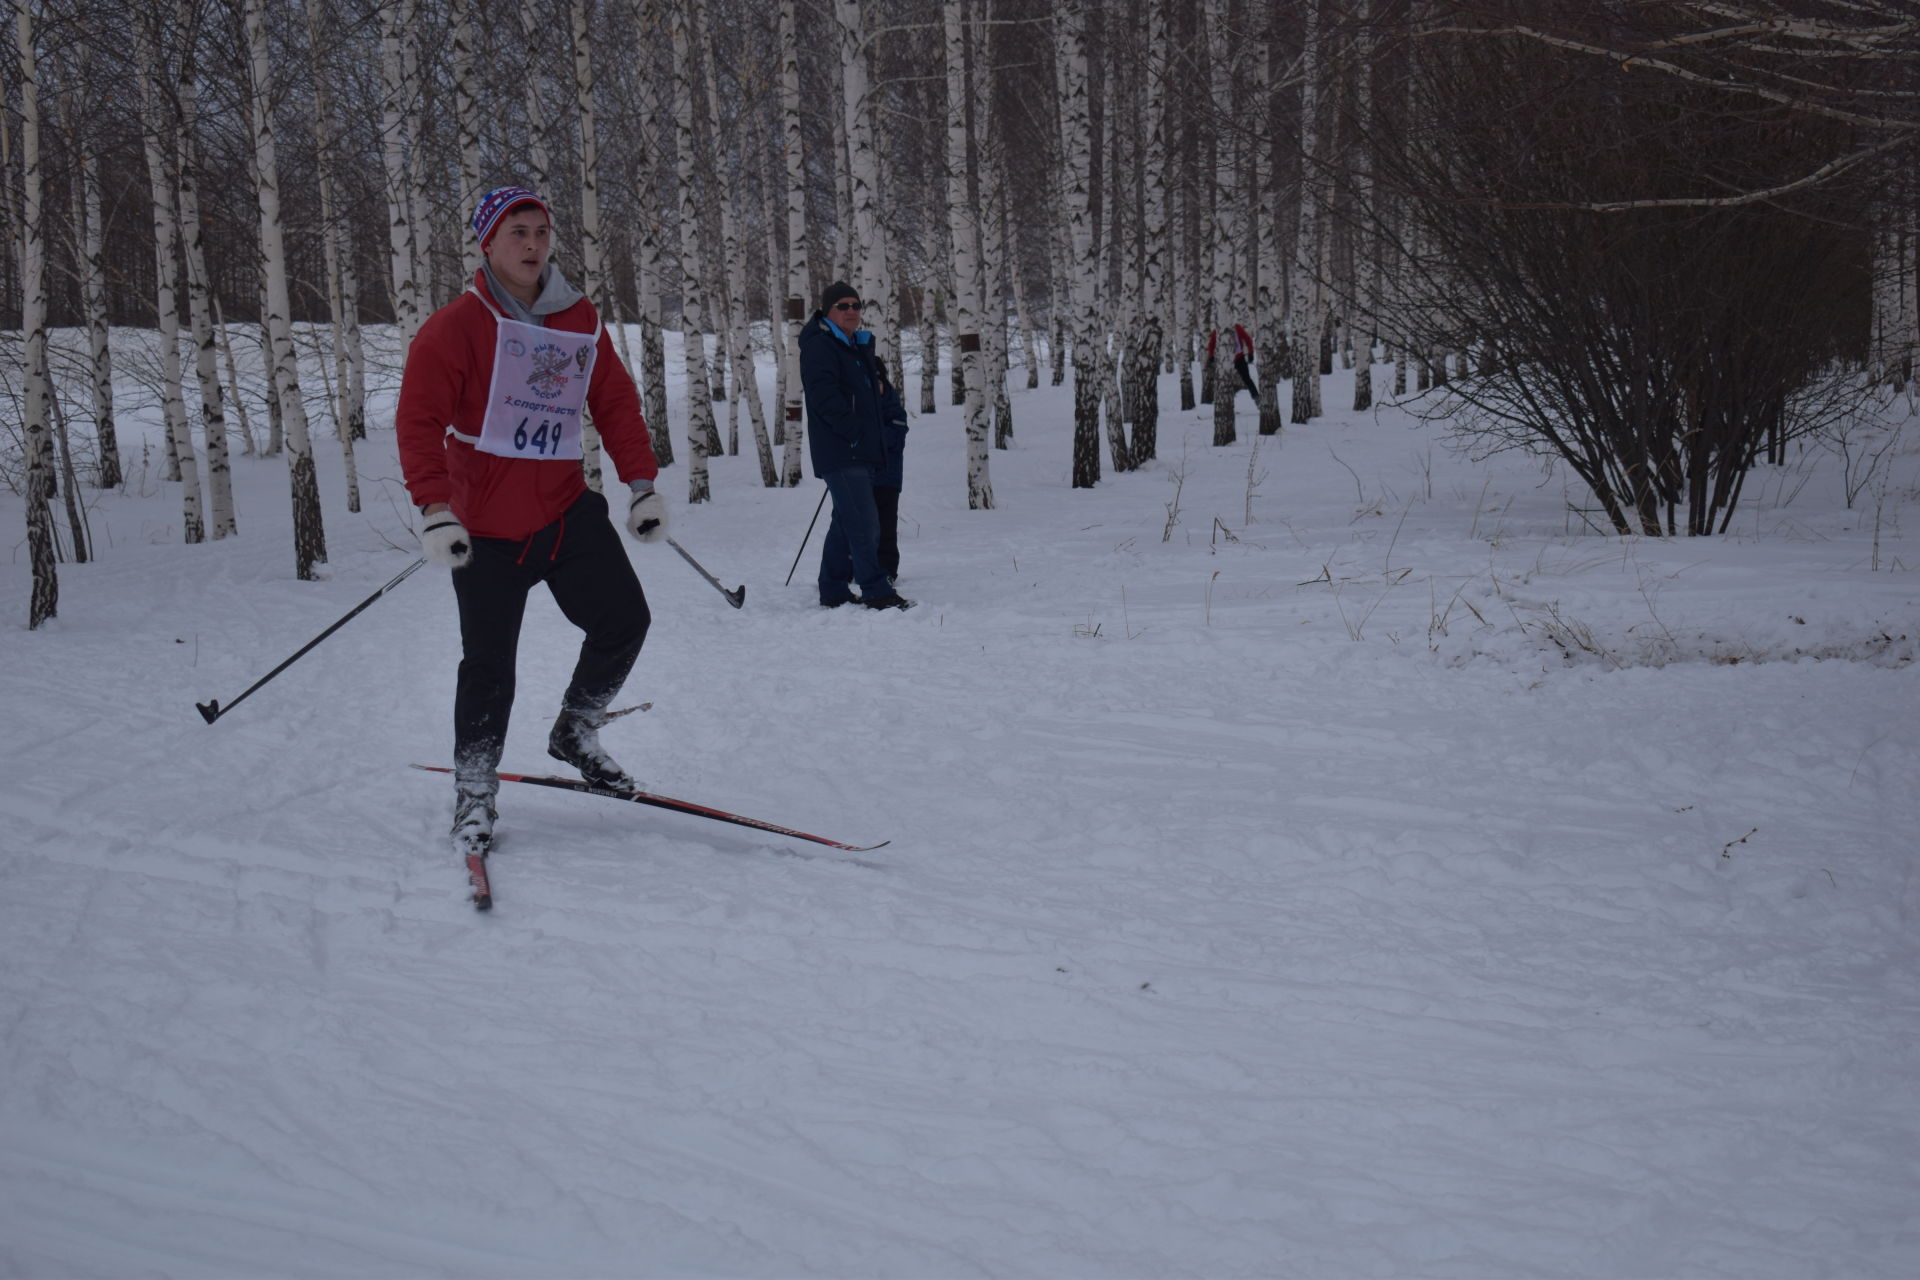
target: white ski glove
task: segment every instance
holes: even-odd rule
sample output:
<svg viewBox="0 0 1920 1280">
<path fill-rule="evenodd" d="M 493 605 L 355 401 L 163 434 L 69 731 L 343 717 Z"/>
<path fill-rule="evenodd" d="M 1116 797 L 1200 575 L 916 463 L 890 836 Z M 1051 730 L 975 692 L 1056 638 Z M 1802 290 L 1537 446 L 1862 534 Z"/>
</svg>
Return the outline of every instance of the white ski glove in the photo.
<svg viewBox="0 0 1920 1280">
<path fill-rule="evenodd" d="M 654 488 L 648 487 L 635 492 L 631 500 L 626 525 L 629 532 L 636 540 L 645 543 L 654 543 L 664 540 L 668 533 L 668 513 L 664 500 Z"/>
<path fill-rule="evenodd" d="M 426 517 L 419 537 L 427 559 L 436 564 L 455 569 L 465 566 L 471 560 L 472 544 L 470 535 L 454 514 L 450 509 Z"/>
</svg>

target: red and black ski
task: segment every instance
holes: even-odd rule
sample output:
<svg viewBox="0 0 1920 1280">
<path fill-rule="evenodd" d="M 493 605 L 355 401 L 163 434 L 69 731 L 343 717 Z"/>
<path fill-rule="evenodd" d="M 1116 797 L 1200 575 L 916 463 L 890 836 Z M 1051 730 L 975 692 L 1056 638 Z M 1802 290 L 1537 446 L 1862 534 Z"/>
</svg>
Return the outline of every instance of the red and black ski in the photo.
<svg viewBox="0 0 1920 1280">
<path fill-rule="evenodd" d="M 466 855 L 466 862 L 471 890 L 471 899 L 476 910 L 486 911 L 491 909 L 492 899 L 485 853 L 471 853 Z"/>
<path fill-rule="evenodd" d="M 774 834 L 815 843 L 849 852 L 868 852 L 885 846 L 889 840 L 866 846 L 852 845 L 754 818 L 692 802 L 638 790 L 628 791 L 602 787 L 578 778 L 501 772 L 497 775 L 503 780 L 603 796 L 759 830 Z M 415 768 L 438 773 L 453 773 L 451 767 L 414 764 Z M 480 875 L 484 883 L 484 865 Z"/>
</svg>

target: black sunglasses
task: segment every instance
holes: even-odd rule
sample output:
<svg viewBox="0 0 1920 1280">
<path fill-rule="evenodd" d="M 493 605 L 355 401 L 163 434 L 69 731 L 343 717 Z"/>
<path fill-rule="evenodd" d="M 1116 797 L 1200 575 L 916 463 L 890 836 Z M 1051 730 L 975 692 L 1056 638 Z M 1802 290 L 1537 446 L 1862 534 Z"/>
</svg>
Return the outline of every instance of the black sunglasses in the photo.
<svg viewBox="0 0 1920 1280">
<path fill-rule="evenodd" d="M 836 303 L 831 310 L 838 311 L 859 311 L 863 309 L 863 303 L 859 301 L 843 301 Z"/>
</svg>

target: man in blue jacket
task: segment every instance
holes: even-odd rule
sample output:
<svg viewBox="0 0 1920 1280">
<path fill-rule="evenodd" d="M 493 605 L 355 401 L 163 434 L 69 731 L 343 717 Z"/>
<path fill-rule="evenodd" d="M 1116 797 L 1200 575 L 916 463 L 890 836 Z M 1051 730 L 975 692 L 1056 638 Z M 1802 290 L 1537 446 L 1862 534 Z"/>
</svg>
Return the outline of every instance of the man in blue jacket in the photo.
<svg viewBox="0 0 1920 1280">
<path fill-rule="evenodd" d="M 874 490 L 877 480 L 888 474 L 890 422 L 904 426 L 906 412 L 871 351 L 872 333 L 859 327 L 863 304 L 857 291 L 841 280 L 823 290 L 821 305 L 799 336 L 800 368 L 807 412 L 809 451 L 814 473 L 825 482 L 833 501 L 833 513 L 824 543 L 818 582 L 821 605 L 831 608 L 857 600 L 870 609 L 907 609 L 913 605 L 895 590 L 879 557 L 880 523 Z M 857 582 L 858 597 L 850 589 Z"/>
</svg>

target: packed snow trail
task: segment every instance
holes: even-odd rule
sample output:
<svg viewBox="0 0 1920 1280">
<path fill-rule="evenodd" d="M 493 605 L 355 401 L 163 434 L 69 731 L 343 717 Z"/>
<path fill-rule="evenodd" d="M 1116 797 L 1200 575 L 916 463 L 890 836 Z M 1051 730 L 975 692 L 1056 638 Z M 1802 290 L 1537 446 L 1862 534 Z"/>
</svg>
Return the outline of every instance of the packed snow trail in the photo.
<svg viewBox="0 0 1920 1280">
<path fill-rule="evenodd" d="M 446 574 L 422 572 L 211 727 L 193 703 L 242 688 L 405 565 L 404 506 L 329 511 L 329 578 L 292 582 L 278 464 L 238 459 L 242 538 L 186 550 L 170 543 L 167 497 L 105 496 L 93 518 L 116 535 L 96 564 L 62 567 L 62 614 L 43 632 L 1 629 L 0 1276 L 70 1276 L 1907 1276 L 1920 1252 L 1920 1120 L 1910 1096 L 1920 1025 L 1913 642 L 1920 616 L 1911 575 L 1868 571 L 1860 519 L 1811 487 L 1786 514 L 1756 506 L 1753 537 L 1666 544 L 1573 536 L 1536 466 L 1456 458 L 1395 412 L 1293 427 L 1255 461 L 1271 472 L 1246 523 L 1250 443 L 1210 450 L 1202 415 L 1172 415 L 1156 467 L 1067 491 L 1065 387 L 1024 398 L 1020 449 L 993 455 L 999 512 L 968 512 L 951 416 L 916 423 L 902 544 L 911 614 L 818 610 L 805 571 L 781 586 L 818 491 L 758 489 L 750 460 L 715 458 L 715 503 L 675 511 L 677 536 L 718 576 L 753 588 L 737 612 L 670 552 L 633 549 L 657 622 L 627 693 L 656 706 L 607 730 L 609 746 L 651 788 L 821 831 L 893 838 L 863 864 L 796 856 L 778 837 L 532 787 L 502 795 L 496 910 L 477 916 L 445 837 L 449 787 L 405 764 L 445 756 L 457 637 Z M 537 768 L 576 634 L 536 596 L 504 768 Z M 369 490 L 394 483 L 390 437 L 362 449 Z M 26 567 L 0 569 L 0 607 L 24 617 Z M 1162 542 L 1178 465 L 1183 518 Z"/>
</svg>

